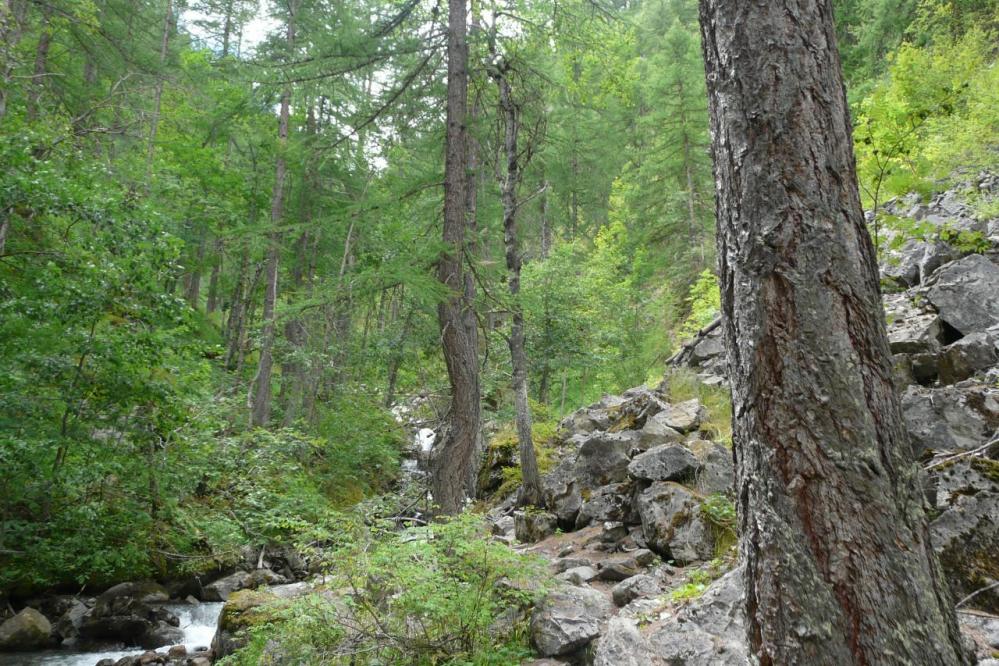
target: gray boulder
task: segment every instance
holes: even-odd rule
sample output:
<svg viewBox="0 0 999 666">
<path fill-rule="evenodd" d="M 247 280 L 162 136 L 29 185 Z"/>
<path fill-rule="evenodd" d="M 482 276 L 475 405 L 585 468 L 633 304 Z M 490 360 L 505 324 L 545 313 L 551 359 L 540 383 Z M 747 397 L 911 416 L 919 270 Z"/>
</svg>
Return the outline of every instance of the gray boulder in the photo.
<svg viewBox="0 0 999 666">
<path fill-rule="evenodd" d="M 994 390 L 982 386 L 964 387 L 955 386 L 931 389 L 910 385 L 902 396 L 903 415 L 915 455 L 919 456 L 924 450 L 970 450 L 984 445 L 994 430 L 999 417 L 999 405 Z"/>
<path fill-rule="evenodd" d="M 204 587 L 203 590 L 202 600 L 207 601 L 226 601 L 232 593 L 250 587 L 250 574 L 243 571 L 237 571 L 237 572 L 219 579 Z"/>
<path fill-rule="evenodd" d="M 142 648 L 151 649 L 171 645 L 175 645 L 182 642 L 184 638 L 184 632 L 179 628 L 165 622 L 158 622 L 154 626 L 150 627 L 140 639 L 139 644 Z"/>
<path fill-rule="evenodd" d="M 684 438 L 682 434 L 670 427 L 666 425 L 663 418 L 656 418 L 655 415 L 647 419 L 641 431 L 639 442 L 639 448 L 646 450 L 659 446 L 674 443 L 682 442 Z"/>
<path fill-rule="evenodd" d="M 647 549 L 639 549 L 633 552 L 616 554 L 598 563 L 599 571 L 599 576 L 602 580 L 615 581 L 622 581 L 637 575 L 655 560 L 655 554 Z"/>
<path fill-rule="evenodd" d="M 888 327 L 888 333 L 890 349 L 893 354 L 904 353 L 908 354 L 934 352 L 939 349 L 939 340 L 941 333 L 939 318 L 937 314 L 915 314 L 911 316 L 890 320 Z"/>
<path fill-rule="evenodd" d="M 886 260 L 881 268 L 881 272 L 884 277 L 901 287 L 909 287 L 917 285 L 920 279 L 920 264 L 924 254 L 925 243 L 915 239 L 906 240 L 898 249 L 890 251 Z"/>
<path fill-rule="evenodd" d="M 640 435 L 634 431 L 624 431 L 614 433 L 598 432 L 592 433 L 580 446 L 575 466 L 575 473 L 583 487 L 593 489 L 609 484 L 626 480 L 631 449 L 636 445 Z"/>
<path fill-rule="evenodd" d="M 581 585 L 597 578 L 598 574 L 597 570 L 589 566 L 580 566 L 571 568 L 555 576 L 559 579 L 574 585 Z"/>
<path fill-rule="evenodd" d="M 678 481 L 690 479 L 701 467 L 700 462 L 688 448 L 677 444 L 667 444 L 649 450 L 635 457 L 628 465 L 628 472 L 633 478 L 650 481 Z"/>
<path fill-rule="evenodd" d="M 945 348 L 940 355 L 939 364 L 939 379 L 942 384 L 953 384 L 968 378 L 999 363 L 999 349 L 996 338 L 991 332 L 977 332 L 966 336 Z"/>
<path fill-rule="evenodd" d="M 576 529 L 580 529 L 593 522 L 602 522 L 607 521 L 625 523 L 637 523 L 637 518 L 632 508 L 630 487 L 626 484 L 613 484 L 596 489 L 583 503 L 576 520 Z"/>
<path fill-rule="evenodd" d="M 662 587 L 655 576 L 644 574 L 638 574 L 620 582 L 612 588 L 612 599 L 617 607 L 624 607 L 636 599 L 656 595 L 662 591 Z"/>
<path fill-rule="evenodd" d="M 555 515 L 559 526 L 569 530 L 573 528 L 582 505 L 582 496 L 580 486 L 575 474 L 576 455 L 566 455 L 554 469 L 542 478 L 542 494 L 544 503 Z"/>
<path fill-rule="evenodd" d="M 693 600 L 648 636 L 648 641 L 657 656 L 670 666 L 744 666 L 750 662 L 745 637 L 745 618 L 743 608 L 743 594 L 742 567 L 730 572 L 710 585 L 701 597 Z"/>
<path fill-rule="evenodd" d="M 938 310 L 942 319 L 963 335 L 984 331 L 999 324 L 999 268 L 982 255 L 973 254 L 943 266 L 934 273 L 926 297 Z"/>
<path fill-rule="evenodd" d="M 50 643 L 52 627 L 47 618 L 35 609 L 28 607 L 0 624 L 0 651 L 22 651 L 39 649 L 45 647 Z"/>
<path fill-rule="evenodd" d="M 663 425 L 681 433 L 687 433 L 697 429 L 706 416 L 706 410 L 696 398 L 676 404 L 671 404 L 651 418 L 660 421 Z"/>
<path fill-rule="evenodd" d="M 557 519 L 555 515 L 546 511 L 529 510 L 527 511 L 515 511 L 514 516 L 514 531 L 516 539 L 522 543 L 534 543 L 542 540 L 555 533 L 557 526 Z"/>
<path fill-rule="evenodd" d="M 695 476 L 694 488 L 700 493 L 706 495 L 718 493 L 729 494 L 733 493 L 734 477 L 735 471 L 732 451 L 721 444 L 703 440 L 697 440 L 687 444 L 699 462 L 701 467 Z"/>
<path fill-rule="evenodd" d="M 673 482 L 655 482 L 637 498 L 637 507 L 641 519 L 643 534 L 650 548 L 664 558 L 683 564 L 711 559 L 714 555 L 715 541 L 713 530 L 701 513 L 701 498 L 686 487 Z"/>
<path fill-rule="evenodd" d="M 999 502 L 999 462 L 989 459 L 971 457 L 944 464 L 934 471 L 937 487 L 937 509 L 941 512 L 930 524 L 931 538 L 955 597 L 960 599 L 999 580 Z M 999 588 L 976 595 L 967 605 L 999 614 Z"/>
<path fill-rule="evenodd" d="M 80 628 L 86 615 L 89 610 L 88 606 L 79 600 L 74 600 L 68 609 L 59 617 L 54 626 L 55 633 L 64 643 L 71 642 L 78 636 Z"/>
<path fill-rule="evenodd" d="M 635 620 L 622 617 L 614 617 L 609 622 L 603 635 L 597 640 L 593 660 L 593 666 L 652 666 L 660 662 L 649 644 L 640 632 Z"/>
<path fill-rule="evenodd" d="M 161 603 L 169 600 L 169 593 L 163 586 L 151 581 L 142 581 L 138 582 L 127 582 L 116 585 L 108 589 L 97 598 L 97 605 L 107 604 L 114 600 L 124 598 L 130 598 L 142 603 Z"/>
<path fill-rule="evenodd" d="M 549 657 L 568 654 L 583 648 L 599 635 L 601 624 L 611 612 L 611 603 L 603 593 L 590 588 L 571 586 L 565 586 L 548 594 L 533 610 L 530 622 L 530 631 L 533 645 L 542 657 Z"/>
</svg>

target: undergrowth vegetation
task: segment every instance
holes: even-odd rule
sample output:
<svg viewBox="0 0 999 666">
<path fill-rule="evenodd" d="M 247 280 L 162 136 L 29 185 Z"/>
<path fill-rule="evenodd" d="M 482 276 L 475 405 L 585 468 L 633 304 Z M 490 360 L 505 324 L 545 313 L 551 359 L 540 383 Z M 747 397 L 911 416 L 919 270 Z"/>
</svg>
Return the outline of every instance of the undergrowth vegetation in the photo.
<svg viewBox="0 0 999 666">
<path fill-rule="evenodd" d="M 700 381 L 695 372 L 687 368 L 672 368 L 666 373 L 665 386 L 668 399 L 672 402 L 680 402 L 697 398 L 707 411 L 707 418 L 703 420 L 700 426 L 701 431 L 708 433 L 711 439 L 732 446 L 732 433 L 731 394 L 725 386 L 711 386 Z"/>
<path fill-rule="evenodd" d="M 325 590 L 290 604 L 278 602 L 274 612 L 263 615 L 263 623 L 247 629 L 250 633 L 248 645 L 220 663 L 229 666 L 256 666 L 269 658 L 277 663 L 340 664 L 358 666 L 385 664 L 497 666 L 519 662 L 530 656 L 524 625 L 525 611 L 544 590 L 538 585 L 545 571 L 540 561 L 516 553 L 504 544 L 488 539 L 488 526 L 479 518 L 468 513 L 451 521 L 397 532 L 391 524 L 367 526 L 331 558 Z"/>
</svg>

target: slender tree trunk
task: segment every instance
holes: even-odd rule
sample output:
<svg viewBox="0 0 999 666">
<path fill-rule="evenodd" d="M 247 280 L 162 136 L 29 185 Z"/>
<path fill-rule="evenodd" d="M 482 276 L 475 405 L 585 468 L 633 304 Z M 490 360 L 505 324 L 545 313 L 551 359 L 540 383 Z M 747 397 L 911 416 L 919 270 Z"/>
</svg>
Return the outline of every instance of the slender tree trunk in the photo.
<svg viewBox="0 0 999 666">
<path fill-rule="evenodd" d="M 713 142 L 723 316 L 732 383 L 741 554 L 746 564 L 747 629 L 750 647 L 762 666 L 874 664 L 949 665 L 966 663 L 951 601 L 926 528 L 920 469 L 915 465 L 895 392 L 874 254 L 859 201 L 847 106 L 834 34 L 831 0 L 788 0 L 784 2 L 701 0 L 701 23 Z"/>
<path fill-rule="evenodd" d="M 519 296 L 522 260 L 516 222 L 517 210 L 517 191 L 521 175 L 518 152 L 519 116 L 518 110 L 512 98 L 512 91 L 504 69 L 505 64 L 501 62 L 495 75 L 499 92 L 499 98 L 504 120 L 504 147 L 506 162 L 506 175 L 501 185 L 501 195 L 503 206 L 504 238 L 506 263 L 508 271 L 508 285 L 511 298 L 512 322 L 509 344 L 512 364 L 512 377 L 521 469 L 523 483 L 518 500 L 521 505 L 538 505 L 541 499 L 541 482 L 532 437 L 532 428 L 527 381 L 528 361 L 525 348 L 524 316 Z"/>
<path fill-rule="evenodd" d="M 552 368 L 552 360 L 548 352 L 551 350 L 552 336 L 552 325 L 550 297 L 550 277 L 546 270 L 543 296 L 543 336 L 545 353 L 542 363 L 542 370 L 539 385 L 539 401 L 545 405 L 549 403 Z M 547 260 L 550 254 L 553 241 L 553 232 L 548 214 L 548 205 L 547 196 L 548 182 L 542 177 L 542 190 L 539 203 L 541 220 L 541 238 L 540 257 L 543 262 Z"/>
<path fill-rule="evenodd" d="M 4 209 L 0 214 L 3 217 L 0 220 L 0 257 L 4 254 L 7 239 L 10 227 L 10 213 L 9 209 Z"/>
<path fill-rule="evenodd" d="M 233 288 L 226 325 L 226 332 L 225 337 L 227 344 L 227 349 L 224 366 L 229 370 L 234 370 L 239 349 L 242 343 L 243 329 L 245 323 L 246 295 L 249 267 L 249 250 L 244 241 L 240 257 L 240 262 L 237 277 Z"/>
<path fill-rule="evenodd" d="M 206 241 L 202 234 L 202 238 L 199 242 L 194 264 L 187 277 L 187 283 L 185 291 L 185 298 L 190 306 L 194 309 L 197 309 L 200 299 L 201 287 L 201 267 L 203 263 L 206 250 Z"/>
<path fill-rule="evenodd" d="M 28 5 L 27 0 L 6 0 L 0 14 L 0 70 L 2 74 L 0 80 L 0 122 L 5 116 L 7 111 L 8 95 L 17 61 L 16 56 L 16 50 L 23 34 L 24 26 Z"/>
<path fill-rule="evenodd" d="M 218 309 L 221 272 L 223 267 L 224 245 L 222 239 L 218 238 L 215 242 L 214 255 L 212 261 L 212 270 L 210 275 L 206 305 L 206 313 L 212 313 Z"/>
<path fill-rule="evenodd" d="M 466 498 L 479 429 L 479 382 L 477 349 L 465 326 L 466 309 L 474 306 L 464 296 L 463 254 L 465 250 L 467 166 L 466 122 L 467 110 L 467 79 L 466 0 L 449 0 L 447 99 L 443 240 L 446 248 L 438 260 L 438 278 L 450 294 L 437 306 L 443 349 L 451 391 L 451 403 L 447 427 L 433 450 L 430 462 L 433 499 L 443 514 L 454 514 L 460 511 Z"/>
<path fill-rule="evenodd" d="M 48 58 L 52 35 L 51 25 L 52 5 L 43 5 L 43 10 L 32 79 L 27 98 L 27 119 L 31 121 L 37 118 L 40 98 L 45 86 L 45 80 L 48 68 Z"/>
<path fill-rule="evenodd" d="M 157 139 L 159 119 L 160 117 L 162 96 L 164 85 L 164 68 L 167 58 L 170 34 L 174 22 L 173 9 L 173 0 L 167 0 L 160 45 L 159 64 L 161 70 L 158 74 L 154 94 L 153 110 L 150 125 L 150 131 L 147 149 L 146 164 L 146 181 L 147 187 L 151 180 L 153 160 L 155 152 L 155 143 Z"/>
<path fill-rule="evenodd" d="M 410 308 L 398 337 L 395 341 L 390 358 L 388 370 L 388 379 L 384 406 L 388 409 L 392 407 L 394 400 L 399 370 L 400 370 L 404 356 L 403 352 L 415 312 L 415 308 Z"/>
<path fill-rule="evenodd" d="M 279 143 L 275 166 L 275 179 L 271 202 L 271 219 L 272 230 L 269 236 L 266 264 L 266 285 L 263 309 L 263 325 L 261 346 L 257 374 L 255 378 L 251 412 L 251 426 L 265 427 L 270 420 L 271 402 L 271 379 L 273 367 L 273 351 L 276 335 L 276 307 L 278 288 L 279 260 L 281 237 L 279 227 L 283 215 L 286 168 L 285 153 L 288 141 L 291 92 L 290 85 L 282 91 L 280 102 L 278 138 Z M 287 20 L 286 38 L 289 55 L 294 45 L 295 31 L 294 3 L 289 3 L 289 16 Z"/>
</svg>

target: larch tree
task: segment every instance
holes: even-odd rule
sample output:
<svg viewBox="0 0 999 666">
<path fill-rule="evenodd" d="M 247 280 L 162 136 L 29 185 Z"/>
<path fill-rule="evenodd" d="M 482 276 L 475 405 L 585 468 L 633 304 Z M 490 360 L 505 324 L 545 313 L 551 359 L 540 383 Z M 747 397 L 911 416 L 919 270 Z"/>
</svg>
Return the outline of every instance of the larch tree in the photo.
<svg viewBox="0 0 999 666">
<path fill-rule="evenodd" d="M 517 196 L 522 174 L 520 149 L 518 143 L 520 131 L 520 110 L 514 99 L 510 80 L 512 72 L 509 62 L 494 53 L 490 74 L 496 82 L 503 129 L 503 153 L 505 160 L 505 173 L 501 181 L 505 258 L 508 272 L 507 280 L 511 303 L 511 329 L 508 341 L 511 356 L 512 384 L 522 477 L 522 486 L 518 500 L 522 505 L 538 505 L 541 500 L 541 481 L 532 436 L 532 424 L 528 394 L 528 358 L 526 353 L 524 312 L 520 299 L 520 289 L 523 260 L 517 225 L 518 203 Z"/>
<path fill-rule="evenodd" d="M 718 247 L 724 330 L 728 348 L 735 424 L 736 487 L 750 649 L 763 665 L 923 664 L 936 666 L 967 663 L 948 590 L 930 542 L 919 467 L 914 463 L 894 386 L 874 252 L 859 199 L 846 98 L 835 40 L 831 0 L 787 0 L 780 2 L 701 0 L 701 28 L 708 90 L 717 196 Z"/>
<path fill-rule="evenodd" d="M 443 233 L 445 249 L 437 261 L 438 279 L 449 292 L 437 307 L 444 356 L 450 386 L 451 402 L 447 424 L 431 455 L 431 487 L 434 500 L 443 514 L 453 514 L 460 511 L 466 497 L 479 434 L 480 414 L 479 369 L 477 347 L 466 325 L 468 309 L 474 307 L 465 296 L 466 213 L 467 209 L 467 140 L 468 81 L 467 10 L 465 0 L 449 0 L 447 51 L 447 84 Z"/>
<path fill-rule="evenodd" d="M 290 109 L 292 90 L 289 82 L 283 88 L 280 99 L 278 134 L 278 146 L 275 163 L 275 176 L 271 199 L 270 217 L 272 229 L 269 235 L 266 259 L 266 280 L 263 307 L 263 329 L 257 373 L 255 377 L 251 403 L 251 423 L 255 426 L 266 426 L 270 418 L 272 389 L 273 353 L 276 335 L 276 307 L 279 275 L 278 268 L 280 253 L 281 234 L 279 228 L 284 212 L 284 197 L 287 173 L 286 152 L 288 142 Z M 297 2 L 289 2 L 286 29 L 286 39 L 289 57 L 294 46 Z"/>
</svg>

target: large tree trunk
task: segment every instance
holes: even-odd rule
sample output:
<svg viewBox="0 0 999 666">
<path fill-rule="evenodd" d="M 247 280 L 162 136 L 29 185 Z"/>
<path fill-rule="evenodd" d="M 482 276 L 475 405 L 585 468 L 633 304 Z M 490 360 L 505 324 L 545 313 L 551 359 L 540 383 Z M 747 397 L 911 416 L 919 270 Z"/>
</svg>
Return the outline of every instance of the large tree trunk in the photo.
<svg viewBox="0 0 999 666">
<path fill-rule="evenodd" d="M 431 484 L 434 500 L 443 514 L 454 514 L 461 510 L 467 494 L 479 429 L 480 404 L 477 350 L 465 324 L 468 309 L 474 305 L 465 298 L 463 255 L 465 251 L 467 166 L 467 53 L 466 30 L 467 13 L 465 0 L 449 0 L 447 103 L 443 239 L 446 249 L 438 260 L 438 278 L 450 293 L 438 306 L 443 352 L 448 372 L 451 394 L 451 406 L 447 426 L 431 456 Z"/>
<path fill-rule="evenodd" d="M 713 141 L 723 315 L 732 382 L 741 556 L 745 559 L 748 640 L 761 665 L 966 664 L 949 595 L 929 539 L 918 466 L 914 462 L 894 390 L 873 246 L 866 230 L 857 187 L 849 120 L 834 34 L 831 0 L 748 2 L 744 0 L 701 0 L 701 22 Z"/>
<path fill-rule="evenodd" d="M 528 361 L 525 348 L 525 338 L 523 310 L 519 298 L 522 260 L 516 222 L 517 210 L 517 190 L 521 175 L 518 156 L 519 113 L 512 97 L 510 84 L 501 65 L 496 77 L 500 104 L 504 121 L 504 148 L 506 160 L 506 174 L 501 186 L 501 196 L 503 207 L 505 254 L 508 276 L 508 286 L 511 298 L 512 322 L 509 344 L 512 364 L 512 382 L 522 478 L 522 486 L 518 502 L 524 505 L 538 505 L 541 500 L 541 482 L 533 443 L 527 379 Z"/>
<path fill-rule="evenodd" d="M 275 167 L 275 179 L 271 202 L 271 219 L 272 231 L 269 236 L 266 265 L 266 285 L 263 309 L 263 328 L 259 362 L 252 395 L 251 414 L 251 425 L 261 427 L 268 425 L 271 408 L 271 378 L 273 366 L 273 351 L 276 334 L 276 316 L 275 311 L 278 287 L 278 269 L 281 235 L 278 227 L 283 216 L 286 163 L 284 155 L 288 140 L 291 91 L 290 85 L 281 92 L 278 135 L 279 144 Z M 289 3 L 289 12 L 286 35 L 289 56 L 294 43 L 295 29 L 293 3 Z"/>
</svg>

